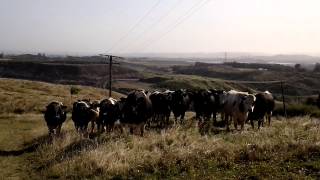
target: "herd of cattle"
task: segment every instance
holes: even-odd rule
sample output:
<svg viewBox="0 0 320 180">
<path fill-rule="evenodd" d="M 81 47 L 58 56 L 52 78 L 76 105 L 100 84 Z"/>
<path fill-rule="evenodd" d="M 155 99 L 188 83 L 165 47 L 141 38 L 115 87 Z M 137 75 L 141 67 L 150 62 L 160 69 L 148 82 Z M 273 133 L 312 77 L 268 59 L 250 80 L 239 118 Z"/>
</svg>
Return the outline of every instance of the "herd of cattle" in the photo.
<svg viewBox="0 0 320 180">
<path fill-rule="evenodd" d="M 175 91 L 167 90 L 163 92 L 157 91 L 151 93 L 143 90 L 136 90 L 128 94 L 127 98 L 121 98 L 118 100 L 112 98 L 108 98 L 101 101 L 79 100 L 73 103 L 72 113 L 72 117 L 76 130 L 83 135 L 88 135 L 88 127 L 91 123 L 91 133 L 95 131 L 99 133 L 104 131 L 111 132 L 113 128 L 118 127 L 122 130 L 125 125 L 130 125 L 130 132 L 133 132 L 134 126 L 139 128 L 140 133 L 143 137 L 145 126 L 150 126 L 155 125 L 162 128 L 168 127 L 170 123 L 169 118 L 172 112 L 175 119 L 174 123 L 183 123 L 186 111 L 194 111 L 196 115 L 196 119 L 200 129 L 202 124 L 213 119 L 213 124 L 217 123 L 217 115 L 219 112 L 228 132 L 230 122 L 233 121 L 236 130 L 239 123 L 242 131 L 244 127 L 245 122 L 249 121 L 254 129 L 254 120 L 258 120 L 258 129 L 263 123 L 266 117 L 270 126 L 271 117 L 275 104 L 272 94 L 267 91 L 255 94 L 250 94 L 246 92 L 242 92 L 231 90 L 227 92 L 222 90 L 187 90 L 183 89 Z M 49 104 L 46 108 L 45 115 L 45 120 L 49 130 L 49 134 L 55 133 L 60 133 L 61 127 L 67 116 L 67 107 L 60 102 L 54 101 Z"/>
</svg>

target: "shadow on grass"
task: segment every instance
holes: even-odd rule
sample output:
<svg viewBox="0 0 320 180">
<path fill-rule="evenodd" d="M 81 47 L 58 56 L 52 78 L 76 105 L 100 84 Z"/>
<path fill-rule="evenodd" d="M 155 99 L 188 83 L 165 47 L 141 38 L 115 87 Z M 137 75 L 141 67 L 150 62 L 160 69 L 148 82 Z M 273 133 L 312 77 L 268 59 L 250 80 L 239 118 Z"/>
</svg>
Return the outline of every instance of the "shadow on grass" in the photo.
<svg viewBox="0 0 320 180">
<path fill-rule="evenodd" d="M 102 142 L 103 141 L 99 142 L 89 139 L 80 139 L 80 140 L 73 142 L 56 153 L 56 155 L 51 159 L 45 163 L 41 165 L 36 169 L 40 170 L 45 169 L 58 163 L 62 162 L 67 159 L 71 159 L 72 157 L 80 155 L 82 153 L 90 151 L 98 147 L 98 145 L 102 143 Z"/>
<path fill-rule="evenodd" d="M 46 143 L 48 143 L 52 141 L 52 138 L 48 135 L 45 135 L 41 136 L 32 140 L 32 141 L 24 143 L 25 148 L 18 150 L 8 150 L 10 151 L 4 150 L 0 150 L 0 156 L 19 156 L 23 154 L 28 153 L 35 152 L 41 144 Z"/>
<path fill-rule="evenodd" d="M 38 148 L 40 144 L 35 144 L 33 145 L 32 145 L 23 149 L 19 150 L 6 151 L 0 150 L 0 156 L 19 156 L 25 153 L 28 153 L 33 152 Z"/>
</svg>

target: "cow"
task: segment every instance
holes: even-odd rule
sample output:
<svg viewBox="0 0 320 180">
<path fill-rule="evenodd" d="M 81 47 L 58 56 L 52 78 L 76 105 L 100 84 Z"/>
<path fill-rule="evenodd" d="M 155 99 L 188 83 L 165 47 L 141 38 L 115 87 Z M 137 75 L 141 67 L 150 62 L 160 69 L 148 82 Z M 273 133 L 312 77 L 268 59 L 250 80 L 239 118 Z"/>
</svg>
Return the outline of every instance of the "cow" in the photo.
<svg viewBox="0 0 320 180">
<path fill-rule="evenodd" d="M 67 118 L 67 114 L 66 110 L 67 106 L 64 106 L 62 102 L 54 101 L 53 101 L 46 106 L 46 110 L 44 114 L 44 118 L 48 127 L 49 135 L 56 134 L 60 134 L 62 125 L 66 119 Z"/>
<path fill-rule="evenodd" d="M 153 111 L 153 115 L 152 120 L 157 123 L 162 127 L 169 125 L 169 119 L 171 111 L 171 107 L 170 105 L 172 97 L 171 95 L 172 91 L 166 90 L 168 91 L 162 92 L 156 91 L 152 93 L 151 94 L 149 97 L 152 103 Z"/>
<path fill-rule="evenodd" d="M 252 111 L 254 107 L 255 97 L 255 96 L 246 92 L 241 92 L 233 90 L 229 90 L 221 99 L 219 104 L 223 104 L 223 110 L 226 126 L 227 131 L 229 131 L 229 118 L 234 121 L 234 125 L 236 130 L 237 130 L 237 125 L 240 124 L 241 126 L 241 130 L 243 130 L 245 121 L 247 120 L 248 114 L 248 113 Z"/>
<path fill-rule="evenodd" d="M 212 116 L 213 118 L 213 125 L 216 125 L 216 117 L 217 113 L 221 110 L 220 100 L 220 96 L 223 95 L 224 91 L 212 89 L 210 90 L 201 89 L 194 92 L 192 97 L 193 101 L 193 107 L 196 114 L 196 119 L 199 120 L 199 128 L 203 123 L 204 121 L 209 122 L 211 118 Z"/>
<path fill-rule="evenodd" d="M 98 123 L 97 121 L 97 126 L 98 132 L 102 132 L 103 129 L 106 128 L 107 132 L 110 132 L 113 128 L 115 122 L 117 121 L 119 114 L 117 103 L 118 103 L 117 100 L 111 97 L 101 101 L 99 105 L 100 109 Z"/>
<path fill-rule="evenodd" d="M 98 121 L 99 115 L 99 110 L 96 106 L 92 106 L 92 103 L 80 100 L 79 100 L 73 103 L 72 118 L 72 119 L 74 123 L 76 131 L 85 136 L 85 138 L 88 134 L 87 128 L 89 123 L 90 121 L 92 125 L 91 134 L 93 131 L 94 127 L 94 123 Z"/>
<path fill-rule="evenodd" d="M 125 124 L 130 125 L 130 132 L 133 133 L 133 126 L 139 127 L 141 135 L 142 137 L 144 134 L 144 127 L 146 123 L 151 117 L 153 113 L 152 112 L 152 104 L 150 99 L 146 92 L 143 90 L 136 90 L 134 91 L 129 93 L 123 105 L 122 110 L 122 114 L 120 122 L 122 125 Z"/>
<path fill-rule="evenodd" d="M 186 111 L 190 109 L 192 101 L 192 97 L 193 95 L 192 91 L 189 91 L 182 89 L 175 91 L 171 94 L 171 103 L 170 103 L 172 108 L 171 108 L 175 118 L 175 123 L 179 122 L 178 121 L 179 116 L 180 118 L 180 123 L 182 123 L 184 119 L 185 113 Z"/>
<path fill-rule="evenodd" d="M 259 93 L 258 93 L 255 95 L 256 99 L 254 109 L 253 111 L 249 113 L 248 119 L 247 121 L 251 120 L 250 121 L 252 127 L 254 130 L 254 122 L 252 121 L 257 120 L 258 122 L 258 129 L 260 129 L 260 126 L 263 125 L 264 119 L 266 117 L 268 121 L 268 125 L 270 126 L 271 120 L 272 112 L 274 109 L 275 105 L 275 101 L 271 93 L 267 91 Z"/>
<path fill-rule="evenodd" d="M 194 91 L 192 99 L 193 99 L 193 104 L 194 110 L 196 114 L 196 119 L 198 119 L 200 121 L 204 120 L 206 121 L 210 120 L 213 113 L 213 107 L 215 103 L 215 98 L 211 91 L 203 89 L 199 89 L 201 90 Z"/>
<path fill-rule="evenodd" d="M 219 111 L 222 115 L 223 113 L 222 114 L 223 108 L 223 104 L 221 104 L 221 99 L 225 96 L 227 92 L 223 90 L 210 89 L 210 90 L 214 97 L 215 101 L 212 108 L 213 112 L 212 115 L 213 113 L 213 125 L 217 125 L 217 113 L 219 113 Z"/>
</svg>

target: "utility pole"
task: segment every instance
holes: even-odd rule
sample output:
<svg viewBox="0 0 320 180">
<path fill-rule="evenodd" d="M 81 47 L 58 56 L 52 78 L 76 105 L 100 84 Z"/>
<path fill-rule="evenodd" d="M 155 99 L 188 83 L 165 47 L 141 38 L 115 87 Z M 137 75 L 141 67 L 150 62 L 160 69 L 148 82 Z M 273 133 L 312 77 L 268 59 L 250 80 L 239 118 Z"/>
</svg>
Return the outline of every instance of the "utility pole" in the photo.
<svg viewBox="0 0 320 180">
<path fill-rule="evenodd" d="M 283 106 L 284 116 L 287 118 L 286 108 L 284 94 L 283 81 L 281 81 L 281 86 L 282 98 Z"/>
<path fill-rule="evenodd" d="M 124 59 L 121 57 L 109 55 L 100 54 L 100 56 L 105 57 L 107 61 L 110 61 L 106 63 L 109 64 L 109 97 L 112 97 L 112 65 L 115 64 L 120 64 L 116 62 L 113 62 L 113 58 L 115 58 Z"/>
</svg>

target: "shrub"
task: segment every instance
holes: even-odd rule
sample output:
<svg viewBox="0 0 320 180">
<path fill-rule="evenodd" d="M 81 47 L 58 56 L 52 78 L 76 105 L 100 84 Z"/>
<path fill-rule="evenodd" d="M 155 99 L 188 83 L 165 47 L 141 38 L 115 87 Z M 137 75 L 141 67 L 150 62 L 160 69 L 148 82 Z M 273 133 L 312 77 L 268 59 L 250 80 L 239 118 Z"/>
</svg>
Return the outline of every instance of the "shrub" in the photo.
<svg viewBox="0 0 320 180">
<path fill-rule="evenodd" d="M 80 88 L 73 86 L 70 88 L 70 93 L 71 95 L 75 95 L 79 93 L 81 90 Z"/>
<path fill-rule="evenodd" d="M 316 106 L 303 104 L 287 104 L 286 107 L 286 112 L 288 117 L 300 116 L 304 116 L 308 115 L 314 117 L 320 117 L 320 108 L 319 110 Z M 278 115 L 283 116 L 284 114 L 282 105 L 277 105 L 273 113 L 274 115 Z"/>
</svg>

